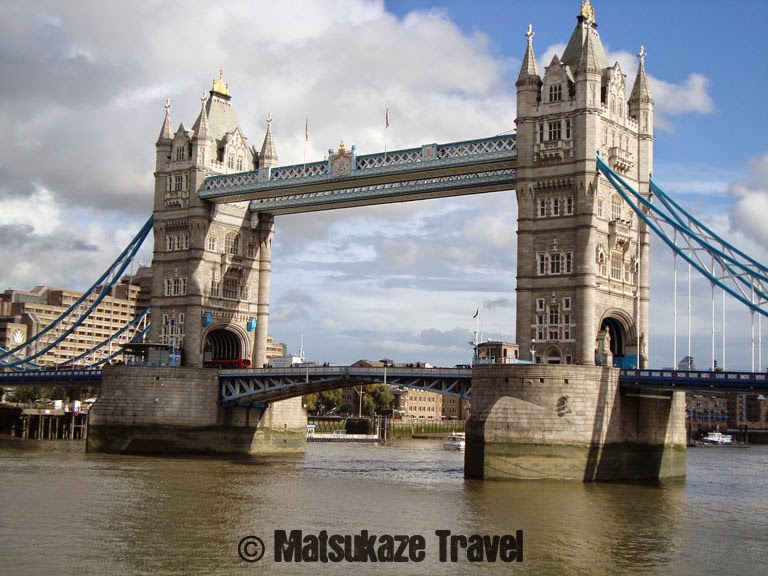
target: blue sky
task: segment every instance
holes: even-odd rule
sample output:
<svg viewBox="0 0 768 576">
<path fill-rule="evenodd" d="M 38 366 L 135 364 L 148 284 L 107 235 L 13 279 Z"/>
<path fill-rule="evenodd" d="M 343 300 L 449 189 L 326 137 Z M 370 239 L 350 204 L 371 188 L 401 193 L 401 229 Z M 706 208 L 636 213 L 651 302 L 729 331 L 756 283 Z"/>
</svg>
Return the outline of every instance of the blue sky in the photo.
<svg viewBox="0 0 768 576">
<path fill-rule="evenodd" d="M 172 124 L 193 125 L 201 97 L 223 66 L 241 127 L 253 145 L 261 146 L 267 114 L 271 112 L 280 165 L 301 162 L 305 153 L 304 124 L 310 118 L 306 160 L 319 160 L 342 139 L 363 154 L 383 150 L 385 107 L 390 109 L 389 149 L 483 137 L 512 130 L 515 116 L 515 82 L 524 51 L 526 26 L 533 24 L 535 53 L 541 71 L 564 47 L 576 23 L 579 0 L 519 1 L 266 1 L 126 3 L 118 0 L 61 2 L 44 0 L 33 3 L 0 2 L 0 71 L 7 80 L 0 87 L 0 116 L 7 135 L 0 145 L 0 288 L 29 289 L 38 284 L 84 289 L 105 269 L 152 212 L 154 142 L 162 124 L 165 98 L 172 100 Z M 363 358 L 452 365 L 469 361 L 474 310 L 480 305 L 484 338 L 515 340 L 516 202 L 512 191 L 489 195 L 283 217 L 277 219 L 273 263 L 270 332 L 297 352 L 302 333 L 308 358 L 345 364 Z M 768 3 L 756 0 L 726 3 L 678 0 L 636 3 L 597 0 L 592 4 L 609 60 L 618 60 L 631 84 L 640 44 L 647 50 L 646 66 L 656 104 L 655 180 L 714 229 L 762 262 L 768 261 L 768 128 L 766 71 Z M 671 259 L 657 241 L 653 255 L 650 353 L 653 366 L 672 364 Z M 710 362 L 710 289 L 694 283 L 692 353 L 704 367 Z M 750 368 L 749 316 L 728 305 L 728 367 Z M 686 288 L 679 287 L 678 358 L 687 352 Z"/>
</svg>

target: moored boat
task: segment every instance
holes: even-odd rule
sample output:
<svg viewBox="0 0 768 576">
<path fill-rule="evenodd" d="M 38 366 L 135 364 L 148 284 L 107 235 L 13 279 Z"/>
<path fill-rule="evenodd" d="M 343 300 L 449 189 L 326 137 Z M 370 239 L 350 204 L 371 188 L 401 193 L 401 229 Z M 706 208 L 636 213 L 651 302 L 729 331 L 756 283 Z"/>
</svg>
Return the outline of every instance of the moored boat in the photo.
<svg viewBox="0 0 768 576">
<path fill-rule="evenodd" d="M 702 440 L 703 444 L 716 445 L 729 445 L 733 444 L 732 435 L 723 434 L 720 432 L 709 432 Z"/>
<path fill-rule="evenodd" d="M 447 437 L 444 442 L 444 448 L 447 449 L 464 450 L 466 441 L 465 433 L 461 432 L 454 432 Z"/>
</svg>

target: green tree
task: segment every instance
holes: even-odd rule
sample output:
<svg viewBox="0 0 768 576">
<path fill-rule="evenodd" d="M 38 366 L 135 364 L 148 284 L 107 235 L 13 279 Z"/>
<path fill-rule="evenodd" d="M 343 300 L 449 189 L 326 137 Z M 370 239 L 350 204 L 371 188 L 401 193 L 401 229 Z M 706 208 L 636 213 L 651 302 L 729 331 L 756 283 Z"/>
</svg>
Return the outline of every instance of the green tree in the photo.
<svg viewBox="0 0 768 576">
<path fill-rule="evenodd" d="M 363 407 L 363 411 L 368 414 L 372 414 L 376 411 L 391 409 L 394 396 L 387 385 L 380 384 L 367 386 L 365 393 Z"/>
</svg>

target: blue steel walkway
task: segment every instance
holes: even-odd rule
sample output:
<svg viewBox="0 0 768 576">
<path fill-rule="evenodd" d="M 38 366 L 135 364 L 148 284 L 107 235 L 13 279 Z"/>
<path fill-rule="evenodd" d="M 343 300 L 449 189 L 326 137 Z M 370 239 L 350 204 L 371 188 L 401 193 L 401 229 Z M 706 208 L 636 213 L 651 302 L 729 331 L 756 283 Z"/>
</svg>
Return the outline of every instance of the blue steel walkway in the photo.
<svg viewBox="0 0 768 576">
<path fill-rule="evenodd" d="M 428 391 L 465 399 L 471 399 L 472 368 L 382 368 L 339 366 L 310 366 L 302 367 L 219 371 L 220 401 L 224 404 L 271 402 L 296 396 L 344 387 L 381 383 Z M 706 371 L 648 370 L 621 370 L 619 381 L 622 390 L 676 390 L 688 392 L 768 394 L 768 373 Z M 100 369 L 75 369 L 71 370 L 45 370 L 0 372 L 0 386 L 51 386 L 100 385 L 102 378 Z"/>
</svg>

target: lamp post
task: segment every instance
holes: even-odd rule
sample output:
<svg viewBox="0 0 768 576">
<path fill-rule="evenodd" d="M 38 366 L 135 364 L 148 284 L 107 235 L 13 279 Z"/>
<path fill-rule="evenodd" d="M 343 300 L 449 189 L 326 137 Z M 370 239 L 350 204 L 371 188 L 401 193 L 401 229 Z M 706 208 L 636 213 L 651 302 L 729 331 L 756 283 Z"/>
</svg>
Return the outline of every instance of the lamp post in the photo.
<svg viewBox="0 0 768 576">
<path fill-rule="evenodd" d="M 360 390 L 355 389 L 355 390 L 358 394 L 359 398 L 359 410 L 358 417 L 361 418 L 362 412 L 362 397 L 364 393 L 363 388 L 361 385 Z"/>
</svg>

